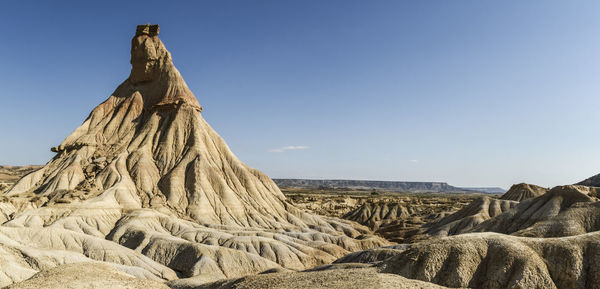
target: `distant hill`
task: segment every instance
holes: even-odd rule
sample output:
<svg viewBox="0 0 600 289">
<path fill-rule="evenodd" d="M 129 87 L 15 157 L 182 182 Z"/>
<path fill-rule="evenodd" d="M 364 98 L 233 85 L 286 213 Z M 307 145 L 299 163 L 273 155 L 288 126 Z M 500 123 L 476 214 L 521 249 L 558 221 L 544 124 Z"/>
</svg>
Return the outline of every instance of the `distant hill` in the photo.
<svg viewBox="0 0 600 289">
<path fill-rule="evenodd" d="M 0 194 L 7 190 L 14 185 L 14 183 L 18 180 L 23 176 L 41 168 L 43 166 L 35 166 L 37 165 L 29 166 L 4 166 L 0 165 Z"/>
<path fill-rule="evenodd" d="M 502 190 L 500 193 L 504 193 L 505 191 L 500 188 L 465 188 L 455 187 L 443 182 L 415 182 L 393 181 L 352 180 L 328 180 L 306 179 L 272 179 L 280 188 L 293 188 L 316 189 L 341 189 L 343 188 L 359 190 L 377 190 L 395 192 L 422 193 L 495 193 Z"/>
<path fill-rule="evenodd" d="M 581 185 L 595 187 L 600 187 L 600 174 L 597 174 L 582 181 L 578 183 L 575 184 L 577 185 Z"/>
<path fill-rule="evenodd" d="M 488 193 L 489 194 L 503 194 L 507 192 L 507 190 L 499 187 L 459 187 L 462 189 L 475 191 Z"/>
</svg>

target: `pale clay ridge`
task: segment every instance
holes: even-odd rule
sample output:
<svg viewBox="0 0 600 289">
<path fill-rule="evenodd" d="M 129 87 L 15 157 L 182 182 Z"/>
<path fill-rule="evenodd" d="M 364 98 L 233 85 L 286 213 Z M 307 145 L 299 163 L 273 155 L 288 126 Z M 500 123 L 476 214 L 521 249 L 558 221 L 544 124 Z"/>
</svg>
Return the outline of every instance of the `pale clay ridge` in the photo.
<svg viewBox="0 0 600 289">
<path fill-rule="evenodd" d="M 516 184 L 512 186 L 506 193 L 502 195 L 500 199 L 507 200 L 518 201 L 518 202 L 537 197 L 542 195 L 546 193 L 548 189 L 538 186 L 530 184 L 520 183 L 521 184 Z"/>
<path fill-rule="evenodd" d="M 170 55 L 158 37 L 158 27 L 141 25 L 132 41 L 132 69 L 130 77 L 104 102 L 94 109 L 84 123 L 54 149 L 58 154 L 41 169 L 22 178 L 6 194 L 8 200 L 0 206 L 0 249 L 6 253 L 0 271 L 0 287 L 24 280 L 38 272 L 63 264 L 90 261 L 102 262 L 136 277 L 163 280 L 192 277 L 203 282 L 244 276 L 272 269 L 302 270 L 331 262 L 350 252 L 390 244 L 384 239 L 370 235 L 368 228 L 349 221 L 313 215 L 300 210 L 290 204 L 268 176 L 243 164 L 229 149 L 223 139 L 201 118 L 201 107 L 172 63 Z"/>
<path fill-rule="evenodd" d="M 392 204 L 384 203 L 381 204 L 377 203 L 365 203 L 356 209 L 343 216 L 343 218 L 354 221 L 366 225 L 375 230 L 379 228 L 383 224 L 388 223 L 394 220 L 411 216 L 414 212 L 409 210 L 404 206 L 398 203 L 390 203 Z"/>
<path fill-rule="evenodd" d="M 583 186 L 559 186 L 549 190 L 534 185 L 524 184 L 513 185 L 507 194 L 511 193 L 509 198 L 497 200 L 486 197 L 482 197 L 473 201 L 469 205 L 455 213 L 427 226 L 426 232 L 433 236 L 441 236 L 454 235 L 472 232 L 495 232 L 533 237 L 558 237 L 582 234 L 600 229 L 600 212 L 596 189 Z M 520 202 L 507 200 L 514 197 L 524 201 Z"/>
<path fill-rule="evenodd" d="M 600 203 L 597 198 L 597 189 L 581 186 L 559 186 L 549 190 L 546 194 L 522 202 L 508 210 L 477 225 L 457 236 L 438 238 L 410 245 L 399 245 L 356 252 L 339 259 L 334 263 L 353 263 L 357 262 L 371 264 L 381 273 L 390 273 L 450 287 L 491 288 L 600 288 L 600 270 L 596 269 L 600 260 Z M 481 214 L 481 210 L 472 210 L 486 203 L 484 199 L 479 199 L 458 212 L 431 226 L 442 227 L 454 219 L 460 222 Z M 486 232 L 497 231 L 515 236 Z M 498 202 L 512 202 L 504 200 L 494 200 Z M 483 233 L 467 233 L 479 230 Z"/>
<path fill-rule="evenodd" d="M 598 228 L 590 217 L 595 213 L 592 204 L 598 201 L 596 190 L 588 187 L 580 186 L 558 186 L 550 190 L 546 193 L 535 198 L 524 201 L 512 209 L 473 228 L 471 232 L 497 232 L 505 234 L 525 234 L 529 236 L 567 236 L 581 234 L 594 231 Z M 577 217 L 574 215 L 564 222 L 555 222 L 576 208 L 584 208 L 586 207 L 591 210 L 586 211 L 586 216 Z M 549 226 L 550 223 L 555 225 Z"/>
<path fill-rule="evenodd" d="M 425 288 L 432 283 L 455 288 L 461 287 L 476 288 L 600 288 L 600 270 L 596 269 L 600 261 L 600 208 L 596 189 L 580 186 L 559 186 L 536 198 L 527 200 L 515 206 L 516 202 L 504 200 L 479 199 L 455 214 L 438 222 L 438 227 L 479 217 L 484 213 L 490 215 L 490 208 L 497 207 L 487 221 L 513 226 L 511 231 L 522 229 L 514 234 L 542 236 L 547 235 L 560 238 L 530 238 L 491 233 L 471 233 L 441 238 L 410 245 L 400 245 L 371 249 L 349 254 L 335 261 L 333 265 L 323 266 L 321 270 L 341 271 L 374 269 L 379 273 L 397 274 L 406 278 L 416 279 L 431 283 L 411 284 L 417 288 Z M 269 277 L 259 277 L 215 283 L 200 288 L 230 288 L 234 284 L 241 284 L 239 288 L 261 288 L 247 286 L 244 281 L 261 280 Z M 289 274 L 285 274 L 291 285 L 297 280 Z M 318 276 L 305 274 L 311 280 L 318 280 Z M 356 288 L 349 284 L 347 288 Z"/>
<path fill-rule="evenodd" d="M 8 289 L 48 289 L 61 288 L 65 289 L 100 288 L 123 289 L 147 289 L 151 288 L 162 289 L 169 289 L 169 287 L 162 283 L 157 281 L 140 279 L 132 276 L 107 265 L 98 263 L 74 263 L 55 268 L 35 274 L 31 279 L 6 287 Z M 102 275 L 102 279 L 97 277 Z"/>
<path fill-rule="evenodd" d="M 467 234 L 437 239 L 412 245 L 409 249 L 376 265 L 380 272 L 398 274 L 407 278 L 416 279 L 450 287 L 486 288 L 492 289 L 509 288 L 577 288 L 595 289 L 600 288 L 600 270 L 596 267 L 600 262 L 600 232 L 596 232 L 570 237 L 542 239 L 518 237 L 493 233 L 485 233 Z"/>
<path fill-rule="evenodd" d="M 493 199 L 485 196 L 473 201 L 466 207 L 451 215 L 445 217 L 426 229 L 426 233 L 433 236 L 442 236 L 455 235 L 468 232 L 478 225 L 503 213 L 508 211 L 519 203 L 515 201 Z"/>
<path fill-rule="evenodd" d="M 438 197 L 433 200 L 414 198 L 416 199 L 406 198 L 383 198 L 362 203 L 342 216 L 342 218 L 358 222 L 370 228 L 379 235 L 384 237 L 389 240 L 400 243 L 413 243 L 430 237 L 426 231 L 428 224 L 435 223 L 441 219 L 457 211 L 467 204 L 458 198 L 453 200 L 445 197 Z M 491 208 L 493 212 L 496 208 Z"/>
<path fill-rule="evenodd" d="M 441 289 L 445 287 L 430 283 L 421 281 L 408 279 L 394 274 L 379 273 L 373 268 L 340 268 L 340 269 L 306 272 L 282 273 L 278 273 L 250 276 L 238 279 L 221 281 L 197 286 L 192 285 L 171 287 L 175 289 L 255 289 L 263 288 L 280 289 L 328 289 L 332 288 L 349 289 L 376 289 L 385 288 L 408 289 Z"/>
</svg>

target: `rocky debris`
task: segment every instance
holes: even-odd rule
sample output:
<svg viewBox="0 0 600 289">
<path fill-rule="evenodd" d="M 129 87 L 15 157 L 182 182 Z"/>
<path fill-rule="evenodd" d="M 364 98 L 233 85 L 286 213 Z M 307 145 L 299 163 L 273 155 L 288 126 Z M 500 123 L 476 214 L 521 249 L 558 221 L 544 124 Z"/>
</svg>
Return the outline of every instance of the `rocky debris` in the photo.
<svg viewBox="0 0 600 289">
<path fill-rule="evenodd" d="M 523 183 L 513 185 L 504 195 L 500 196 L 502 200 L 510 200 L 519 202 L 522 201 L 540 196 L 546 193 L 548 189 L 539 186 Z"/>
</svg>

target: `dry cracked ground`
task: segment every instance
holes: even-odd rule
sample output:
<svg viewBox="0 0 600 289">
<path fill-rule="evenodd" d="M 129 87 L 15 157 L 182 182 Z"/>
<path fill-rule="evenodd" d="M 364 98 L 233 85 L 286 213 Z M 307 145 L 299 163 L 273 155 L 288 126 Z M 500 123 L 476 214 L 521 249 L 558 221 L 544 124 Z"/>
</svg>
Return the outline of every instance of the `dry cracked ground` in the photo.
<svg viewBox="0 0 600 289">
<path fill-rule="evenodd" d="M 139 25 L 131 42 L 131 71 L 129 76 L 105 101 L 94 108 L 85 121 L 52 150 L 57 154 L 42 167 L 0 167 L 0 287 L 13 288 L 398 288 L 600 288 L 600 204 L 597 188 L 599 177 L 593 177 L 577 185 L 560 186 L 551 189 L 520 183 L 501 196 L 380 193 L 374 194 L 356 191 L 311 191 L 289 188 L 282 191 L 269 177 L 239 160 L 223 140 L 202 117 L 202 107 L 174 65 L 171 56 L 160 39 L 158 25 Z"/>
</svg>

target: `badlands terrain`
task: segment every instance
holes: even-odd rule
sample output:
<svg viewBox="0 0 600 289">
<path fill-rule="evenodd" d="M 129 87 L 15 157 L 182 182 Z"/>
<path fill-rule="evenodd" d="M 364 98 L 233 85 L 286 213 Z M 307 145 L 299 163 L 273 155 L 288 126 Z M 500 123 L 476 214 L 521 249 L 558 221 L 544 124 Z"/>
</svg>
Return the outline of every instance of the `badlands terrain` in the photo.
<svg viewBox="0 0 600 289">
<path fill-rule="evenodd" d="M 578 184 L 546 188 L 519 183 L 502 195 L 477 194 L 441 194 L 437 191 L 430 192 L 376 191 L 335 188 L 311 189 L 278 187 L 267 175 L 241 162 L 202 117 L 202 107 L 173 64 L 171 56 L 159 38 L 158 25 L 139 25 L 131 42 L 131 71 L 129 77 L 102 103 L 92 110 L 88 118 L 51 151 L 57 154 L 44 166 L 0 167 L 0 287 L 13 288 L 600 288 L 600 205 L 595 177 Z"/>
</svg>

